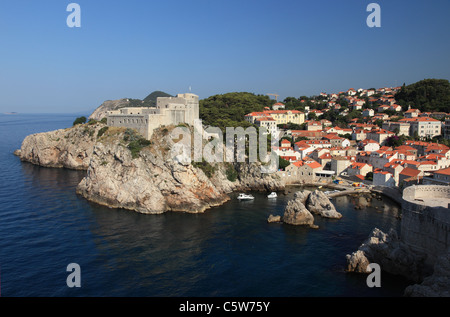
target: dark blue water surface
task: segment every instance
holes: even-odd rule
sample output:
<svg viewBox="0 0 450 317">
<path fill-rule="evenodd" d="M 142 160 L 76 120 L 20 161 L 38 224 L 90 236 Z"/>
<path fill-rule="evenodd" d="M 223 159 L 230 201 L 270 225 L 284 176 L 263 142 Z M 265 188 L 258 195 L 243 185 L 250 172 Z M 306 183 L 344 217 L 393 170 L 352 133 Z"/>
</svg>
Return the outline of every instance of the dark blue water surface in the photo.
<svg viewBox="0 0 450 317">
<path fill-rule="evenodd" d="M 365 276 L 345 273 L 345 255 L 356 250 L 376 226 L 386 232 L 392 227 L 398 228 L 398 206 L 387 200 L 382 201 L 374 200 L 371 207 L 361 210 L 354 209 L 355 198 L 341 197 L 333 202 L 344 217 L 339 220 L 316 219 L 319 230 L 266 222 L 270 214 L 281 215 L 288 200 L 292 198 L 294 190 L 273 200 L 268 200 L 265 194 L 255 193 L 255 201 L 240 202 L 233 197 L 230 202 L 201 214 L 169 213 L 161 215 L 144 215 L 129 211 L 108 208 L 96 205 L 76 195 L 75 188 L 86 172 L 40 167 L 21 162 L 13 153 L 28 134 L 70 127 L 76 115 L 0 115 L 0 152 L 1 176 L 0 199 L 0 242 L 1 296 L 147 296 L 266 297 L 335 296 L 402 296 L 404 289 L 409 283 L 403 279 L 382 273 L 382 288 L 367 288 Z M 81 268 L 81 288 L 69 288 L 66 283 L 68 263 L 78 263 Z"/>
</svg>

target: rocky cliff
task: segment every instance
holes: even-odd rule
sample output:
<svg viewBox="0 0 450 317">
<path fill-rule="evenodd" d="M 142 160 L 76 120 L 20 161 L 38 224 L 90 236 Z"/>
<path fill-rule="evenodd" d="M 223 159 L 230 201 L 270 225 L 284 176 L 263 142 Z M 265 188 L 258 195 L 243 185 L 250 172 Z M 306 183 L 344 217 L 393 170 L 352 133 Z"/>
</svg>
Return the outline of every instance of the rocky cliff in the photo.
<svg viewBox="0 0 450 317">
<path fill-rule="evenodd" d="M 65 168 L 81 170 L 87 170 L 94 145 L 97 139 L 98 133 L 105 125 L 98 123 L 95 124 L 88 124 L 76 125 L 75 127 L 48 132 L 35 134 L 27 136 L 22 143 L 21 148 L 14 152 L 22 161 L 26 161 L 40 166 L 49 167 Z"/>
<path fill-rule="evenodd" d="M 116 110 L 120 108 L 127 107 L 131 106 L 131 103 L 129 99 L 123 98 L 125 99 L 111 100 L 106 101 L 96 109 L 94 111 L 89 117 L 89 119 L 91 119 L 99 121 L 104 118 L 105 118 L 108 111 Z"/>
<path fill-rule="evenodd" d="M 387 234 L 376 228 L 375 228 L 365 242 L 359 247 L 357 251 L 347 255 L 347 272 L 367 273 L 367 266 L 371 263 L 376 263 L 380 265 L 381 270 L 392 274 L 402 276 L 418 284 L 408 286 L 405 290 L 404 296 L 427 297 L 448 297 L 450 293 L 450 279 L 449 275 L 450 265 L 450 250 L 448 250 L 441 255 L 436 262 L 432 271 L 425 263 L 427 258 L 427 254 L 412 249 L 399 238 L 397 232 L 393 229 Z"/>
<path fill-rule="evenodd" d="M 365 242 L 359 247 L 357 251 L 347 255 L 347 271 L 352 272 L 367 273 L 367 266 L 370 262 L 379 264 L 382 270 L 391 274 L 403 276 L 413 281 L 420 281 L 431 272 L 424 271 L 424 263 L 426 255 L 413 251 L 399 239 L 397 232 L 392 229 L 387 235 L 376 227 Z"/>
<path fill-rule="evenodd" d="M 126 137 L 126 129 L 111 129 L 95 144 L 86 177 L 78 184 L 77 193 L 89 200 L 107 206 L 132 210 L 142 213 L 156 214 L 168 211 L 178 211 L 194 213 L 202 212 L 208 208 L 221 204 L 230 199 L 228 194 L 235 190 L 275 190 L 284 188 L 283 183 L 274 175 L 261 175 L 258 164 L 242 164 L 235 167 L 238 177 L 235 181 L 228 180 L 225 163 L 207 164 L 207 169 L 188 163 L 183 163 L 173 157 L 171 150 L 173 143 L 166 128 L 156 130 L 149 144 L 139 149 L 138 154 L 130 150 L 131 143 Z"/>
<path fill-rule="evenodd" d="M 421 284 L 415 284 L 407 287 L 405 291 L 405 296 L 416 297 L 450 297 L 450 250 L 439 257 L 438 258 L 435 264 L 433 274 L 425 278 Z"/>
<path fill-rule="evenodd" d="M 121 128 L 112 128 L 100 123 L 91 124 L 87 123 L 61 130 L 31 135 L 25 138 L 20 149 L 14 152 L 23 160 L 40 166 L 87 170 L 87 175 L 78 186 L 77 192 L 88 200 L 107 206 L 128 209 L 143 213 L 160 213 L 168 211 L 201 212 L 213 206 L 219 205 L 230 199 L 228 195 L 234 191 L 260 190 L 271 191 L 284 189 L 284 183 L 276 175 L 261 174 L 260 163 L 244 163 L 234 164 L 228 163 L 198 164 L 184 163 L 173 156 L 171 150 L 174 145 L 169 132 L 172 127 L 158 129 L 150 142 L 142 138 L 132 130 Z M 235 178 L 229 178 L 229 170 L 236 174 Z"/>
</svg>

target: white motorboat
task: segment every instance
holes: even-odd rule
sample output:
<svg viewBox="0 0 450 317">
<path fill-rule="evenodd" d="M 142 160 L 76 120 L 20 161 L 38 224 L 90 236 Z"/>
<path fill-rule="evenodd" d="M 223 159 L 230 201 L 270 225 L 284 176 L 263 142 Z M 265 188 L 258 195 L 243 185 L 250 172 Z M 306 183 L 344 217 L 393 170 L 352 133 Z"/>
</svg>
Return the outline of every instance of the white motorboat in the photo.
<svg viewBox="0 0 450 317">
<path fill-rule="evenodd" d="M 242 193 L 237 197 L 237 199 L 242 200 L 251 200 L 255 198 L 251 195 L 249 195 Z"/>
<path fill-rule="evenodd" d="M 270 198 L 276 198 L 277 196 L 276 192 L 273 192 L 266 197 Z"/>
</svg>

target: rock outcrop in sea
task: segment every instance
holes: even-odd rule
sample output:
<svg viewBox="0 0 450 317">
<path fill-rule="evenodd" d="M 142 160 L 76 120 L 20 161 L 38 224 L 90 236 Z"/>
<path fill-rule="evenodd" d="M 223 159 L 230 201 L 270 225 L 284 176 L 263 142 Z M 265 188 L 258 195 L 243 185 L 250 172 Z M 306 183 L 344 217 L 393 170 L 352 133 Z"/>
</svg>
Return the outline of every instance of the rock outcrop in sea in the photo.
<svg viewBox="0 0 450 317">
<path fill-rule="evenodd" d="M 450 252 L 447 252 L 438 258 L 435 264 L 433 274 L 425 278 L 421 284 L 415 284 L 407 287 L 404 294 L 405 296 L 414 297 L 450 297 Z"/>
<path fill-rule="evenodd" d="M 277 216 L 270 215 L 268 221 L 271 222 L 275 222 L 274 219 L 278 219 L 284 223 L 294 225 L 304 225 L 313 228 L 318 228 L 318 226 L 314 224 L 314 218 L 313 214 L 317 214 L 325 218 L 341 219 L 342 215 L 338 212 L 337 212 L 334 206 L 323 192 L 316 190 L 312 192 L 307 190 L 303 191 L 297 191 L 294 195 L 294 199 L 289 201 L 285 208 L 283 216 L 279 218 L 274 218 Z"/>
<path fill-rule="evenodd" d="M 21 145 L 21 149 L 15 151 L 14 154 L 20 157 L 21 160 L 45 167 L 65 168 L 79 170 L 87 170 L 94 146 L 97 140 L 99 131 L 106 125 L 99 123 L 93 124 L 81 124 L 70 128 L 30 135 L 25 138 Z"/>
<path fill-rule="evenodd" d="M 388 235 L 376 227 L 371 233 L 366 241 L 359 247 L 357 251 L 347 255 L 347 272 L 367 273 L 367 266 L 370 262 L 379 264 L 383 271 L 388 272 L 395 275 L 399 275 L 413 281 L 419 281 L 428 273 L 423 271 L 424 263 L 426 256 L 412 250 L 398 238 L 397 232 L 392 228 Z"/>
<path fill-rule="evenodd" d="M 338 219 L 342 218 L 342 214 L 339 213 L 326 195 L 322 191 L 316 190 L 308 195 L 306 202 L 306 208 L 314 214 L 317 214 L 323 217 L 328 218 Z"/>
<path fill-rule="evenodd" d="M 283 214 L 282 221 L 285 223 L 293 225 L 306 225 L 314 228 L 314 218 L 312 214 L 307 210 L 305 206 L 302 202 L 300 198 L 298 198 L 293 200 L 289 201 L 285 209 L 284 216 Z"/>
</svg>

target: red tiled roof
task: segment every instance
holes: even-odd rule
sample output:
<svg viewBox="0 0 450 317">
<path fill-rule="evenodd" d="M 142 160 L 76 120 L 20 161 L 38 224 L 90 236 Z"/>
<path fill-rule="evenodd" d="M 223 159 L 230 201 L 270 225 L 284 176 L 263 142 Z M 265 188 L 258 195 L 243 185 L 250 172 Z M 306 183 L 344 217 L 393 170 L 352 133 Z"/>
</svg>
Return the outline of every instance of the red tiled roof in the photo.
<svg viewBox="0 0 450 317">
<path fill-rule="evenodd" d="M 366 163 L 359 163 L 355 162 L 353 163 L 352 163 L 350 167 L 353 169 L 358 169 L 358 170 L 363 168 L 363 167 L 367 165 L 367 166 L 371 167 L 369 166 L 372 166 Z"/>
<path fill-rule="evenodd" d="M 409 113 L 418 112 L 420 113 L 420 110 L 416 109 L 410 109 L 406 111 L 405 112 L 405 113 Z"/>
<path fill-rule="evenodd" d="M 420 164 L 418 165 L 437 165 L 437 163 L 433 161 L 423 161 L 418 163 Z"/>
<path fill-rule="evenodd" d="M 276 120 L 270 117 L 263 117 L 256 119 L 256 121 L 276 121 Z"/>
<path fill-rule="evenodd" d="M 418 175 L 422 172 L 419 170 L 414 169 L 407 167 L 403 169 L 401 173 L 400 171 L 400 175 L 404 175 L 406 176 L 413 177 Z"/>
<path fill-rule="evenodd" d="M 417 165 L 415 166 L 419 165 L 419 162 L 408 160 L 406 160 L 403 162 L 409 165 Z"/>
<path fill-rule="evenodd" d="M 413 118 L 405 118 L 398 121 L 400 122 L 440 122 L 439 120 L 431 118 L 432 117 L 417 117 Z"/>
<path fill-rule="evenodd" d="M 434 174 L 436 174 L 449 175 L 450 177 L 450 167 L 448 168 L 442 169 L 434 172 Z"/>
<path fill-rule="evenodd" d="M 297 160 L 297 157 L 295 156 L 280 156 L 280 158 L 281 158 L 288 161 L 295 160 Z"/>
<path fill-rule="evenodd" d="M 302 161 L 295 161 L 297 162 L 293 162 L 292 164 L 297 167 L 300 167 L 304 165 L 304 162 Z"/>
<path fill-rule="evenodd" d="M 316 168 L 320 168 L 322 167 L 321 164 L 315 161 L 311 162 L 306 162 L 306 164 L 310 166 L 310 167 L 314 169 Z"/>
</svg>

